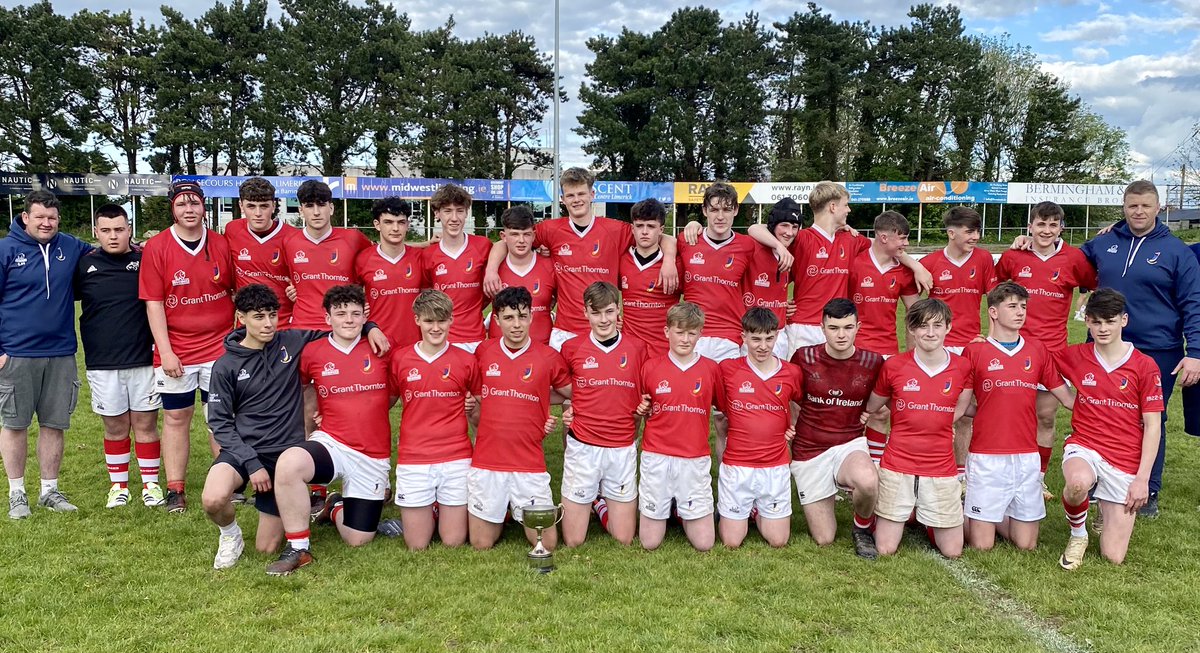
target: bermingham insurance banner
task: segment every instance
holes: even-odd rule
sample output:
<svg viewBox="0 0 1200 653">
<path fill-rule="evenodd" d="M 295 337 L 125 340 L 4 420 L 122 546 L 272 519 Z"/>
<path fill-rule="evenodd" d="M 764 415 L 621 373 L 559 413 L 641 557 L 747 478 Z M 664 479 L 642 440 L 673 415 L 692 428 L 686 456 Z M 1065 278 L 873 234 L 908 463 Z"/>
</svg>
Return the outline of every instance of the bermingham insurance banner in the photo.
<svg viewBox="0 0 1200 653">
<path fill-rule="evenodd" d="M 1050 201 L 1063 205 L 1122 206 L 1125 185 L 1121 184 L 1032 183 L 1008 183 L 1008 191 L 1010 203 L 1019 204 L 1035 204 L 1046 201 Z M 1159 185 L 1158 190 L 1160 202 L 1165 202 L 1167 189 Z"/>
</svg>

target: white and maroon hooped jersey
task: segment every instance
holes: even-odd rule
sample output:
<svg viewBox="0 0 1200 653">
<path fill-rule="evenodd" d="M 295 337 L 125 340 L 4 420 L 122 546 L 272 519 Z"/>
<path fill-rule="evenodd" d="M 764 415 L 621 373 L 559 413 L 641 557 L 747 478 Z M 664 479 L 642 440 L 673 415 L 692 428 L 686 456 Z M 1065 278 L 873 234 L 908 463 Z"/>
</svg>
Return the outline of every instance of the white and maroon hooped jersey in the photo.
<svg viewBox="0 0 1200 653">
<path fill-rule="evenodd" d="M 1094 289 L 1096 285 L 1096 272 L 1080 250 L 1060 241 L 1055 252 L 1045 259 L 1034 251 L 1007 250 L 1002 254 L 996 266 L 997 281 L 1012 280 L 1026 288 L 1029 293 L 1026 323 L 1020 332 L 1027 337 L 1041 341 L 1052 353 L 1067 347 L 1067 321 L 1070 315 L 1073 293 L 1076 288 Z"/>
<path fill-rule="evenodd" d="M 555 327 L 584 337 L 591 331 L 583 309 L 583 295 L 588 286 L 597 281 L 604 281 L 617 285 L 620 256 L 634 243 L 630 223 L 598 216 L 594 216 L 589 226 L 581 233 L 574 228 L 569 217 L 558 218 L 540 222 L 535 225 L 535 246 L 547 246 L 557 281 L 558 298 Z"/>
<path fill-rule="evenodd" d="M 705 313 L 703 335 L 707 337 L 718 337 L 740 343 L 742 330 L 741 319 L 745 312 L 742 294 L 742 281 L 755 249 L 760 246 L 750 237 L 735 233 L 728 239 L 720 243 L 713 243 L 705 229 L 695 246 L 679 240 L 678 246 L 684 274 L 682 286 L 685 300 L 697 304 Z"/>
<path fill-rule="evenodd" d="M 565 341 L 561 350 L 574 382 L 571 399 L 574 410 L 574 421 L 570 429 L 578 441 L 598 447 L 622 447 L 634 443 L 637 434 L 634 412 L 641 401 L 642 390 L 641 372 L 646 356 L 644 346 L 636 339 L 622 336 L 610 347 L 602 347 L 591 333 Z"/>
<path fill-rule="evenodd" d="M 985 249 L 977 247 L 962 261 L 952 260 L 944 249 L 933 252 L 922 259 L 922 265 L 933 275 L 933 287 L 929 296 L 942 300 L 950 307 L 952 314 L 952 328 L 945 338 L 945 346 L 961 347 L 966 345 L 981 333 L 981 303 L 985 294 L 997 284 L 992 255 Z"/>
<path fill-rule="evenodd" d="M 760 244 L 754 250 L 742 281 L 743 301 L 744 309 L 756 307 L 765 308 L 775 313 L 781 327 L 787 324 L 788 285 L 792 279 L 790 274 L 780 273 L 778 269 L 779 261 L 773 250 Z"/>
<path fill-rule="evenodd" d="M 232 292 L 236 283 L 227 242 L 224 237 L 210 229 L 204 229 L 199 246 L 194 251 L 186 247 L 172 227 L 148 239 L 144 246 L 139 273 L 139 299 L 163 302 L 172 350 L 184 366 L 214 361 L 224 353 L 224 337 L 232 330 L 234 315 Z M 160 352 L 155 348 L 154 365 L 161 365 Z"/>
<path fill-rule="evenodd" d="M 332 336 L 307 344 L 301 354 L 301 379 L 304 384 L 312 382 L 316 389 L 318 409 L 322 417 L 321 429 L 339 442 L 371 458 L 389 459 L 391 451 L 391 433 L 388 413 L 391 402 L 391 391 L 388 376 L 388 361 L 374 354 L 366 339 L 360 338 L 347 349 L 335 343 Z"/>
<path fill-rule="evenodd" d="M 445 241 L 429 246 L 424 253 L 426 276 L 431 287 L 448 295 L 453 303 L 453 321 L 450 331 L 450 343 L 481 342 L 486 334 L 483 325 L 482 311 L 484 304 L 484 294 L 482 286 L 487 260 L 492 244 L 488 239 L 481 236 L 466 235 L 464 244 L 458 251 L 452 252 L 447 249 Z"/>
<path fill-rule="evenodd" d="M 236 276 L 236 285 L 238 289 L 254 283 L 260 283 L 274 290 L 279 299 L 280 307 L 278 315 L 279 325 L 285 328 L 290 322 L 293 303 L 286 295 L 286 289 L 290 283 L 283 257 L 283 243 L 297 233 L 297 229 L 278 219 L 266 234 L 260 235 L 250 230 L 248 219 L 242 218 L 230 222 L 225 226 L 224 235 L 228 243 Z"/>
<path fill-rule="evenodd" d="M 391 357 L 388 376 L 394 393 L 403 403 L 403 413 L 397 436 L 397 464 L 433 464 L 470 458 L 472 450 L 464 404 L 466 398 L 478 384 L 477 361 L 473 355 L 447 343 L 442 351 L 430 357 L 420 350 L 419 343 L 396 350 Z"/>
<path fill-rule="evenodd" d="M 642 266 L 637 259 L 633 247 L 621 258 L 619 269 L 623 306 L 623 335 L 638 339 L 646 345 L 647 352 L 657 352 L 665 350 L 667 341 L 664 330 L 667 313 L 671 307 L 678 303 L 681 290 L 669 295 L 665 294 L 659 281 L 664 256 L 660 250 L 654 259 Z"/>
<path fill-rule="evenodd" d="M 334 228 L 319 240 L 313 239 L 304 228 L 284 243 L 284 260 L 297 294 L 291 325 L 295 328 L 315 330 L 328 329 L 323 304 L 324 294 L 333 287 L 357 282 L 355 271 L 355 263 L 358 253 L 372 245 L 368 238 L 356 229 Z"/>
<path fill-rule="evenodd" d="M 508 350 L 502 339 L 489 339 L 481 344 L 476 353 L 478 364 L 477 386 L 474 391 L 480 398 L 480 414 L 472 466 L 481 469 L 505 472 L 546 472 L 543 442 L 545 437 L 544 426 L 549 416 L 551 388 L 563 388 L 571 385 L 571 379 L 565 362 L 559 353 L 548 346 L 528 339 L 522 349 L 515 352 Z"/>
<path fill-rule="evenodd" d="M 549 259 L 535 253 L 530 265 L 523 269 L 514 268 L 508 259 L 502 262 L 498 271 L 503 288 L 522 286 L 529 291 L 532 299 L 530 333 L 533 340 L 548 345 L 554 322 L 551 311 L 554 305 L 557 287 L 553 265 Z M 489 338 L 501 338 L 501 332 L 494 314 L 489 324 L 488 333 Z"/>
<path fill-rule="evenodd" d="M 713 361 L 696 353 L 690 363 L 682 366 L 669 354 L 650 359 L 644 366 L 642 376 L 643 387 L 651 399 L 650 411 L 643 430 L 642 451 L 684 458 L 696 458 L 710 455 L 709 438 L 709 422 L 711 406 L 719 405 L 723 388 L 719 366 Z"/>
<path fill-rule="evenodd" d="M 899 353 L 897 333 L 897 307 L 899 298 L 919 294 L 911 270 L 895 261 L 880 264 L 869 247 L 854 259 L 849 282 L 850 296 L 858 311 L 860 326 L 855 342 L 856 346 L 885 355 L 894 355 Z"/>
<path fill-rule="evenodd" d="M 1138 474 L 1143 436 L 1143 413 L 1161 413 L 1164 409 L 1160 371 L 1153 359 L 1130 345 L 1128 354 L 1113 366 L 1104 363 L 1096 352 L 1094 342 L 1070 346 L 1054 355 L 1060 372 L 1076 387 L 1077 394 L 1072 416 L 1072 431 L 1067 440 L 1098 452 L 1108 463 L 1129 474 Z"/>
<path fill-rule="evenodd" d="M 429 286 L 423 277 L 423 248 L 406 247 L 400 257 L 393 259 L 384 254 L 378 245 L 363 250 L 358 254 L 355 264 L 355 272 L 358 282 L 362 284 L 367 298 L 370 319 L 378 325 L 394 347 L 402 347 L 419 341 L 421 336 L 411 307 L 422 289 Z"/>
<path fill-rule="evenodd" d="M 891 431 L 880 467 L 896 472 L 927 477 L 954 477 L 957 473 L 954 451 L 954 413 L 961 393 L 972 386 L 973 379 L 970 365 L 966 359 L 947 351 L 948 360 L 940 369 L 927 369 L 910 351 L 888 359 L 884 365 L 872 393 L 889 399 L 891 408 Z"/>
<path fill-rule="evenodd" d="M 1010 454 L 1033 453 L 1038 451 L 1036 406 L 1038 385 L 1051 389 L 1063 385 L 1062 377 L 1058 373 L 1050 354 L 1043 345 L 1035 340 L 1021 338 L 1015 348 L 1009 350 L 990 337 L 986 342 L 977 342 L 967 345 L 963 354 L 972 365 L 974 395 L 978 404 L 970 447 L 971 453 L 992 454 Z"/>
<path fill-rule="evenodd" d="M 862 251 L 870 247 L 870 241 L 862 236 L 854 237 L 847 231 L 839 231 L 833 235 L 828 234 L 821 228 L 814 225 L 799 231 L 791 247 L 791 251 L 795 259 L 792 269 L 794 286 L 793 294 L 798 308 L 788 323 L 795 324 L 820 325 L 823 308 L 830 299 L 848 297 L 848 287 L 851 264 Z"/>
<path fill-rule="evenodd" d="M 771 467 L 788 464 L 791 458 L 785 435 L 791 421 L 790 403 L 802 401 L 803 389 L 799 369 L 790 363 L 780 361 L 777 370 L 770 374 L 761 374 L 746 357 L 722 361 L 719 365 L 723 386 L 723 403 L 721 407 L 729 422 L 727 443 L 722 462 L 731 465 L 747 467 Z"/>
</svg>

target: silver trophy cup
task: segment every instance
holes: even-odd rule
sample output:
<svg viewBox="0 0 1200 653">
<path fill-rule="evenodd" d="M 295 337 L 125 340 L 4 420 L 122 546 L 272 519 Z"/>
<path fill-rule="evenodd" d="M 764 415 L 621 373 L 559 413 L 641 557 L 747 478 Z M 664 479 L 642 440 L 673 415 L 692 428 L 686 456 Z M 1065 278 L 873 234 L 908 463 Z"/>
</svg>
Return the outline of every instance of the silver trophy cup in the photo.
<svg viewBox="0 0 1200 653">
<path fill-rule="evenodd" d="M 561 506 L 545 505 L 533 505 L 524 508 L 521 523 L 527 528 L 536 530 L 536 544 L 527 556 L 533 569 L 540 573 L 548 573 L 554 570 L 553 553 L 543 545 L 543 530 L 547 528 L 554 528 L 561 519 L 563 515 Z"/>
</svg>

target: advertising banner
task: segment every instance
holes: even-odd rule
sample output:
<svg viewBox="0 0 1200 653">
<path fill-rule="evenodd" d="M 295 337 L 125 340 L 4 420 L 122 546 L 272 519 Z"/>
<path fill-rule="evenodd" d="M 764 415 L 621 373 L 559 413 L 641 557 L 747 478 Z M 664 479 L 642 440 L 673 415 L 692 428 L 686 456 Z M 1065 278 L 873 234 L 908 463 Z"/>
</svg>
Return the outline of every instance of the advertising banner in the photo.
<svg viewBox="0 0 1200 653">
<path fill-rule="evenodd" d="M 196 182 L 201 186 L 207 198 L 238 198 L 240 184 L 253 177 L 247 176 L 213 176 L 191 175 L 175 175 L 171 180 L 187 180 Z M 317 176 L 299 177 L 265 176 L 264 178 L 274 186 L 277 198 L 295 198 L 298 187 L 306 181 L 311 180 L 323 181 L 329 185 L 335 199 L 342 199 L 342 177 L 321 177 Z"/>
</svg>

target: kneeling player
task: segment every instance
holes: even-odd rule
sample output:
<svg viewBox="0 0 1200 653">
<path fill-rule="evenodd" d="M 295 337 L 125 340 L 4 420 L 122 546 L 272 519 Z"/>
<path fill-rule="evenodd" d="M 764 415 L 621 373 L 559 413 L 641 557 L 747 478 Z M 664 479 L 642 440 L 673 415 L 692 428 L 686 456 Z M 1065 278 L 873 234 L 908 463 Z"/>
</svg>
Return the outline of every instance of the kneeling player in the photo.
<svg viewBox="0 0 1200 653">
<path fill-rule="evenodd" d="M 464 403 L 477 383 L 477 363 L 473 355 L 448 343 L 453 307 L 450 297 L 438 290 L 424 290 L 411 306 L 421 334 L 420 342 L 393 353 L 390 366 L 390 383 L 403 402 L 404 411 L 398 434 L 395 502 L 401 509 L 405 543 L 411 549 L 427 548 L 436 528 L 444 546 L 461 546 L 467 539 L 467 478 L 472 452 Z"/>
<path fill-rule="evenodd" d="M 499 291 L 493 299 L 493 318 L 503 337 L 485 340 L 476 351 L 480 373 L 477 377 L 475 393 L 479 398 L 475 449 L 468 475 L 469 540 L 475 549 L 491 549 L 502 534 L 506 509 L 511 510 L 513 518 L 520 522 L 524 506 L 553 504 L 542 440 L 555 424 L 548 411 L 552 403 L 560 403 L 571 395 L 571 380 L 562 356 L 547 345 L 530 338 L 532 296 L 523 286 L 512 286 Z M 549 528 L 543 534 L 543 544 L 552 550 L 557 543 L 556 528 Z M 536 531 L 526 527 L 525 534 L 531 544 L 536 540 Z"/>
<path fill-rule="evenodd" d="M 1004 281 L 986 294 L 990 326 L 987 341 L 969 343 L 963 353 L 972 365 L 974 395 L 977 402 L 975 426 L 968 453 L 965 502 L 967 540 L 973 547 L 983 550 L 992 549 L 997 532 L 1019 549 L 1030 550 L 1036 547 L 1040 521 L 1045 517 L 1037 439 L 1038 387 L 1047 387 L 1057 400 L 1070 407 L 1073 399 L 1051 361 L 1051 355 L 1039 341 L 1022 337 L 1019 332 L 1024 325 L 1029 294 L 1025 288 L 1012 281 Z"/>
<path fill-rule="evenodd" d="M 800 369 L 804 393 L 792 443 L 791 469 L 810 534 L 819 546 L 833 543 L 837 527 L 834 505 L 838 487 L 849 490 L 854 509 L 852 537 L 857 555 L 870 560 L 878 556 L 872 532 L 879 475 L 871 459 L 860 416 L 883 364 L 882 355 L 855 347 L 859 324 L 855 303 L 843 298 L 834 298 L 826 304 L 822 313 L 822 331 L 826 342 L 798 349 L 791 360 Z"/>
<path fill-rule="evenodd" d="M 963 415 L 971 400 L 971 368 L 965 359 L 948 351 L 944 344 L 952 319 L 951 309 L 941 300 L 930 298 L 915 302 L 905 317 L 910 351 L 886 360 L 866 407 L 866 412 L 874 413 L 890 401 L 892 420 L 891 435 L 880 464 L 875 538 L 879 554 L 888 555 L 896 552 L 906 523 L 915 508 L 917 520 L 932 530 L 931 539 L 944 556 L 955 559 L 961 555 L 963 540 L 961 492 L 954 455 L 954 422 Z"/>
<path fill-rule="evenodd" d="M 360 286 L 336 286 L 326 293 L 323 304 L 332 333 L 327 339 L 310 344 L 301 355 L 300 371 L 305 384 L 310 382 L 316 387 L 318 413 L 323 417 L 320 427 L 309 440 L 286 450 L 278 460 L 276 494 L 288 544 L 278 559 L 267 567 L 268 575 L 286 575 L 314 561 L 309 549 L 310 501 L 307 488 L 308 483 L 326 484 L 342 479 L 344 500 L 332 493 L 327 501 L 328 516 L 347 545 L 360 547 L 374 539 L 388 485 L 391 447 L 388 411 L 392 402 L 388 382 L 387 361 L 374 354 L 362 336 L 365 298 Z"/>
<path fill-rule="evenodd" d="M 590 284 L 583 297 L 584 309 L 591 328 L 590 335 L 569 340 L 562 345 L 562 354 L 575 381 L 572 400 L 573 419 L 566 437 L 561 495 L 564 501 L 562 530 L 564 545 L 571 547 L 580 545 L 585 541 L 594 501 L 602 524 L 615 539 L 623 544 L 633 543 L 637 521 L 636 449 L 637 423 L 634 413 L 641 402 L 641 371 L 646 352 L 640 341 L 622 336 L 618 329 L 622 297 L 616 287 L 606 281 Z"/>
<path fill-rule="evenodd" d="M 709 551 L 715 542 L 709 427 L 710 408 L 718 401 L 722 386 L 718 364 L 695 352 L 704 321 L 704 314 L 696 304 L 682 302 L 668 309 L 664 331 L 669 344 L 669 353 L 649 360 L 643 368 L 642 382 L 647 398 L 638 411 L 649 415 L 644 429 L 639 488 L 639 537 L 644 549 L 652 550 L 661 545 L 674 504 L 690 543 L 699 551 Z"/>
<path fill-rule="evenodd" d="M 1093 342 L 1070 346 L 1055 356 L 1059 369 L 1078 391 L 1072 415 L 1072 432 L 1065 441 L 1062 466 L 1065 480 L 1062 501 L 1072 531 L 1059 565 L 1071 571 L 1081 566 L 1088 543 L 1086 527 L 1089 490 L 1093 488 L 1105 526 L 1100 537 L 1100 554 L 1115 564 L 1123 563 L 1138 510 L 1149 497 L 1148 482 L 1161 434 L 1160 414 L 1164 409 L 1160 372 L 1153 359 L 1122 340 L 1122 331 L 1128 322 L 1124 298 L 1117 290 L 1100 289 L 1090 296 L 1085 308 L 1085 320 Z"/>
<path fill-rule="evenodd" d="M 772 353 L 780 326 L 777 316 L 768 309 L 755 307 L 747 311 L 742 318 L 743 341 L 748 353 L 745 357 L 720 362 L 723 390 L 721 405 L 729 421 L 727 445 L 719 468 L 718 489 L 719 533 L 725 547 L 740 547 L 748 531 L 748 520 L 754 519 L 760 533 L 772 547 L 786 546 L 790 535 L 791 495 L 788 442 L 793 434 L 790 405 L 802 399 L 800 372 L 795 366 L 778 358 Z"/>
</svg>

